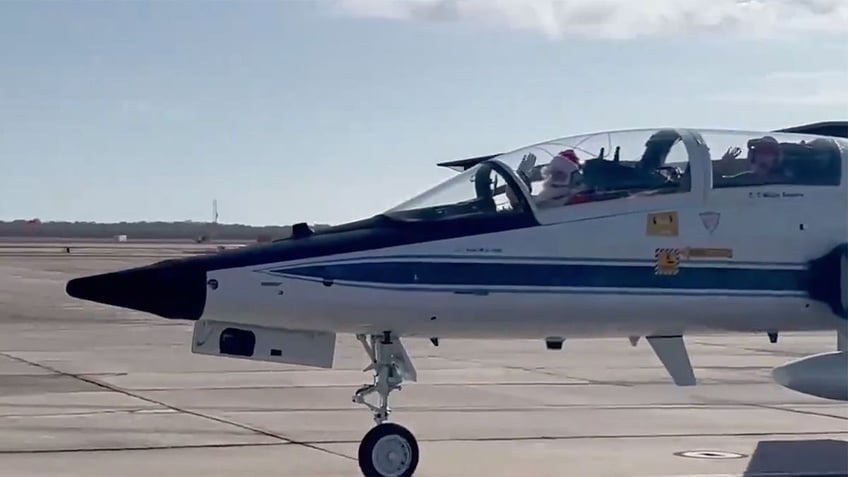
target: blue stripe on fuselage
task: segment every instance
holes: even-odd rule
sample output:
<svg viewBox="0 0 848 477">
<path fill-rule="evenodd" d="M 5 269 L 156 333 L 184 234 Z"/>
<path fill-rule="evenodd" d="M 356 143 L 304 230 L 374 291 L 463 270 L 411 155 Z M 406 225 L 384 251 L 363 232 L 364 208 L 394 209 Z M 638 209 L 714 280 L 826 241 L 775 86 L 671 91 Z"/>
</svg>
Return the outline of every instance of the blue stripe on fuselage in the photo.
<svg viewBox="0 0 848 477">
<path fill-rule="evenodd" d="M 269 273 L 298 277 L 337 280 L 347 282 L 400 285 L 459 286 L 479 287 L 494 286 L 659 289 L 702 290 L 778 291 L 805 291 L 807 279 L 805 270 L 778 268 L 741 268 L 700 266 L 690 262 L 682 265 L 676 275 L 657 275 L 652 265 L 503 263 L 406 261 L 374 261 L 376 262 L 331 264 L 272 269 Z"/>
</svg>

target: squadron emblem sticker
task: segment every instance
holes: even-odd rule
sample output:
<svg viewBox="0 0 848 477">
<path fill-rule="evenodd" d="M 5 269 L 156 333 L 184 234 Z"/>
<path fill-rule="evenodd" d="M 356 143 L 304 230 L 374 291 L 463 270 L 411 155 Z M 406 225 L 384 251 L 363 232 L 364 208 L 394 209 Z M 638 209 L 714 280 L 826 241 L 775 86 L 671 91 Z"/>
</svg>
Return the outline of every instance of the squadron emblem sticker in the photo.
<svg viewBox="0 0 848 477">
<path fill-rule="evenodd" d="M 711 234 L 716 230 L 719 224 L 720 220 L 720 213 L 716 212 L 704 212 L 699 214 L 702 222 L 707 231 Z"/>
</svg>

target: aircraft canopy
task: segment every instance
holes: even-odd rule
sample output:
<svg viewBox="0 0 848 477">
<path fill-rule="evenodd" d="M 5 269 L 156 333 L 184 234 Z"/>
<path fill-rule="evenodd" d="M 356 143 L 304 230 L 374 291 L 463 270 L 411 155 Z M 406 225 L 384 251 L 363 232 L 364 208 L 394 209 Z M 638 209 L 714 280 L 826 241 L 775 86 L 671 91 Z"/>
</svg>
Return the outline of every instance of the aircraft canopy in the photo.
<svg viewBox="0 0 848 477">
<path fill-rule="evenodd" d="M 836 137 L 843 138 L 848 138 L 848 121 L 821 121 L 823 122 L 812 123 L 775 130 L 774 132 L 795 133 Z M 438 163 L 437 166 L 449 168 L 460 172 L 469 168 L 481 162 L 503 154 L 499 153 Z"/>
<path fill-rule="evenodd" d="M 600 132 L 561 138 L 521 148 L 507 153 L 468 160 L 478 162 L 461 173 L 386 212 L 390 216 L 419 219 L 471 214 L 498 213 L 522 209 L 520 197 L 533 204 L 534 209 L 546 208 L 563 198 L 563 205 L 602 201 L 623 198 L 692 191 L 692 183 L 711 175 L 710 187 L 714 189 L 768 185 L 821 186 L 839 186 L 842 178 L 843 154 L 848 154 L 848 139 L 796 133 L 693 129 L 659 128 Z"/>
</svg>

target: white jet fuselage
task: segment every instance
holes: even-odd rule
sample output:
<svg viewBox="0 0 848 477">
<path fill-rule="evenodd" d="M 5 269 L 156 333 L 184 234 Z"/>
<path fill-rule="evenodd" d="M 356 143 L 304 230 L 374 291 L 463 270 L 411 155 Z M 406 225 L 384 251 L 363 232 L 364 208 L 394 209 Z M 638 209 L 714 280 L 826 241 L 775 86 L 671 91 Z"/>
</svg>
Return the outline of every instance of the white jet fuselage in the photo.
<svg viewBox="0 0 848 477">
<path fill-rule="evenodd" d="M 333 366 L 337 333 L 357 334 L 377 374 L 375 384 L 356 391 L 355 402 L 380 389 L 382 405 L 372 407 L 377 423 L 386 420 L 387 393 L 402 379 L 415 380 L 416 373 L 400 340 L 404 337 L 514 339 L 543 338 L 554 346 L 569 338 L 645 337 L 678 386 L 696 383 L 681 336 L 694 333 L 767 332 L 773 341 L 784 331 L 837 330 L 840 353 L 810 357 L 775 370 L 778 383 L 815 396 L 845 399 L 848 349 L 848 186 L 842 176 L 848 165 L 848 140 L 840 137 L 666 128 L 646 130 L 604 132 L 558 139 L 499 155 L 473 159 L 465 171 L 394 208 L 365 220 L 314 232 L 305 224 L 294 225 L 291 238 L 201 257 L 164 261 L 148 266 L 70 280 L 66 288 L 70 296 L 176 319 L 195 321 L 192 349 L 194 353 L 324 367 Z"/>
<path fill-rule="evenodd" d="M 806 290 L 809 263 L 846 239 L 846 215 L 838 206 L 847 202 L 844 187 L 769 186 L 693 192 L 583 204 L 538 213 L 540 226 L 256 266 L 210 271 L 207 276 L 218 283 L 217 289 L 208 291 L 204 318 L 257 325 L 351 333 L 377 333 L 388 328 L 404 336 L 501 338 L 634 336 L 704 332 L 834 329 L 836 319 L 828 304 L 810 299 Z M 675 275 L 657 274 L 657 249 L 668 249 L 679 258 Z M 648 224 L 652 218 L 665 218 L 671 213 L 676 224 Z"/>
</svg>

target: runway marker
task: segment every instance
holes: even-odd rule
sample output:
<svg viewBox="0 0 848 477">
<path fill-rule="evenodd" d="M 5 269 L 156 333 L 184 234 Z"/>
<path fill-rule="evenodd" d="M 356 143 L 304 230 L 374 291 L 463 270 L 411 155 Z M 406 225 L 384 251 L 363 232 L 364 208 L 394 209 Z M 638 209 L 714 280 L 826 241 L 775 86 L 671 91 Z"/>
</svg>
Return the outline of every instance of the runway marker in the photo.
<svg viewBox="0 0 848 477">
<path fill-rule="evenodd" d="M 732 452 L 713 450 L 694 450 L 690 451 L 677 452 L 673 454 L 680 457 L 703 459 L 735 459 L 747 457 L 746 455 Z"/>
</svg>

